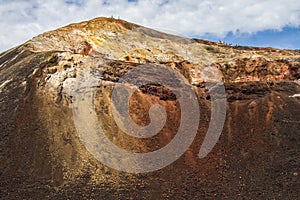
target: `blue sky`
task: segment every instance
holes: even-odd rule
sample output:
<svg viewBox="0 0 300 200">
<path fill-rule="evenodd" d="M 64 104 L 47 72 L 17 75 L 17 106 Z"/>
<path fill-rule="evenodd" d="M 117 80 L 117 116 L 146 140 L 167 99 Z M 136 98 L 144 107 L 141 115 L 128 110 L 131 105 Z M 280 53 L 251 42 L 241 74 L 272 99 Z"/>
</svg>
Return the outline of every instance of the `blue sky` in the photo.
<svg viewBox="0 0 300 200">
<path fill-rule="evenodd" d="M 281 30 L 270 30 L 260 31 L 251 34 L 247 33 L 238 34 L 234 34 L 230 32 L 224 37 L 222 37 L 221 40 L 228 44 L 237 45 L 247 46 L 266 47 L 272 47 L 284 49 L 300 49 L 300 28 L 298 27 L 290 28 L 292 27 L 285 27 Z M 220 38 L 215 36 L 209 35 L 211 36 L 200 36 L 204 39 L 215 41 L 219 41 L 221 39 Z"/>
<path fill-rule="evenodd" d="M 189 37 L 194 37 L 216 41 L 221 40 L 234 45 L 267 46 L 281 48 L 300 49 L 300 0 L 233 0 L 229 1 L 219 0 L 114 0 L 53 0 L 49 1 L 39 0 L 0 0 L 0 47 L 0 51 L 6 50 L 22 43 L 41 33 L 72 23 L 91 19 L 97 17 L 104 16 L 108 17 L 113 16 L 135 23 L 162 31 L 178 35 Z"/>
</svg>

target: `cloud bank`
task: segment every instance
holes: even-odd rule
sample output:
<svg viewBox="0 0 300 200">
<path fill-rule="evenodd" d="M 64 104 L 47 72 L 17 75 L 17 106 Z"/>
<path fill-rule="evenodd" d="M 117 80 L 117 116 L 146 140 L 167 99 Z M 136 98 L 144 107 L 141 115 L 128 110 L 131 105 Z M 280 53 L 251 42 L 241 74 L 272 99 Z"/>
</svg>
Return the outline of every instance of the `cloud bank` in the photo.
<svg viewBox="0 0 300 200">
<path fill-rule="evenodd" d="M 218 0 L 142 0 L 136 1 L 132 0 L 128 1 L 124 0 L 64 0 L 66 1 L 56 0 L 47 1 L 41 0 L 0 0 L 0 52 L 22 43 L 39 34 L 72 23 L 90 19 L 101 16 L 113 17 L 122 19 L 166 32 L 189 37 L 212 35 L 220 38 L 224 37 L 229 33 L 237 34 L 248 33 L 253 33 L 270 29 L 279 30 L 285 27 L 300 27 L 300 0 L 232 0 L 230 1 Z"/>
</svg>

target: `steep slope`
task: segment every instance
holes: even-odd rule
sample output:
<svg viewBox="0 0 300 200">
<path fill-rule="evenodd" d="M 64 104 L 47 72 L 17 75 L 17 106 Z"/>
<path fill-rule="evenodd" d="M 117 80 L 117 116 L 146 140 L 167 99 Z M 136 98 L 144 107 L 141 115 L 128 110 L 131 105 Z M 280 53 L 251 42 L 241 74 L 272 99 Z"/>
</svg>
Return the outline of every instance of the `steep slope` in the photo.
<svg viewBox="0 0 300 200">
<path fill-rule="evenodd" d="M 38 36 L 20 46 L 0 54 L 0 196 L 4 199 L 70 199 L 140 199 L 183 198 L 196 199 L 205 198 L 254 199 L 258 198 L 283 199 L 295 199 L 299 196 L 300 150 L 300 123 L 299 119 L 300 107 L 299 101 L 300 87 L 300 51 L 232 46 L 194 39 L 184 38 L 163 33 L 113 18 L 97 18 L 90 21 L 70 25 Z M 183 80 L 178 82 L 191 88 L 195 95 L 195 100 L 200 109 L 200 119 L 190 117 L 186 122 L 189 135 L 196 122 L 196 137 L 182 155 L 178 154 L 176 161 L 161 169 L 146 173 L 131 173 L 119 171 L 110 167 L 120 164 L 117 158 L 106 163 L 100 162 L 85 139 L 80 130 L 87 129 L 87 133 L 92 132 L 90 127 L 101 126 L 107 138 L 120 148 L 137 153 L 154 152 L 172 143 L 180 129 L 184 113 L 180 96 L 172 92 L 177 89 L 177 80 L 164 72 L 177 72 Z M 139 138 L 128 135 L 116 121 L 114 107 L 124 107 L 123 101 L 113 101 L 114 89 L 120 85 L 137 89 L 129 100 L 129 115 L 138 126 L 147 126 L 157 118 L 157 123 L 164 120 L 161 113 L 151 117 L 150 105 L 159 104 L 166 109 L 166 119 L 159 134 L 148 138 Z M 222 132 L 212 150 L 203 158 L 199 158 L 198 154 L 209 130 L 210 122 L 214 120 L 214 105 L 224 105 L 212 103 L 223 99 L 219 89 L 214 93 L 214 86 L 220 84 L 225 86 L 225 112 L 217 122 L 222 122 L 222 116 L 225 117 L 225 124 L 221 123 Z M 149 83 L 144 85 L 138 85 L 144 81 L 149 81 L 152 74 L 169 83 L 169 89 L 166 85 Z M 142 158 L 133 163 L 125 161 L 126 169 L 146 167 Z M 123 80 L 127 73 L 143 67 L 137 77 Z M 100 151 L 100 157 L 112 153 L 105 149 Z M 188 135 L 180 139 L 182 144 L 191 139 Z M 93 110 L 79 110 L 85 107 Z M 157 162 L 164 162 L 160 157 Z M 194 101 L 189 100 L 191 107 Z M 215 123 L 211 127 L 219 127 Z M 91 108 L 89 102 L 93 102 Z"/>
</svg>

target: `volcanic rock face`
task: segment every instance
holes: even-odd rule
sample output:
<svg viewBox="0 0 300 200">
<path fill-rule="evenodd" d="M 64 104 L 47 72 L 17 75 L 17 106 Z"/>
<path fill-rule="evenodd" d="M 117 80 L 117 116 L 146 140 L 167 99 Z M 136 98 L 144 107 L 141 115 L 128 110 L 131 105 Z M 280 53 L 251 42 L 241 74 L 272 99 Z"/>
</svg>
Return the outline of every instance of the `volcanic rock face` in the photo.
<svg viewBox="0 0 300 200">
<path fill-rule="evenodd" d="M 189 39 L 162 33 L 120 20 L 100 18 L 89 21 L 70 25 L 38 36 L 20 46 L 0 54 L 0 196 L 4 199 L 67 199 L 160 199 L 164 198 L 189 199 L 215 198 L 244 199 L 295 199 L 299 196 L 300 150 L 300 106 L 299 102 L 300 51 L 232 46 L 194 39 Z M 83 99 L 92 99 L 94 112 L 97 117 L 96 123 L 88 113 L 83 116 L 87 123 L 82 122 L 81 126 L 91 127 L 97 123 L 103 130 L 107 138 L 117 146 L 128 151 L 139 153 L 152 152 L 169 145 L 176 137 L 183 115 L 177 94 L 163 84 L 146 84 L 136 88 L 138 81 L 146 80 L 151 74 L 158 75 L 155 66 L 160 66 L 178 73 L 184 78 L 183 82 L 193 90 L 201 113 L 197 127 L 197 134 L 192 143 L 176 161 L 161 169 L 146 173 L 129 173 L 116 170 L 99 161 L 82 138 L 78 130 L 78 123 L 74 114 L 80 110 L 80 104 L 74 96 L 79 93 Z M 128 101 L 130 117 L 138 126 L 146 126 L 151 123 L 151 105 L 158 104 L 165 108 L 166 120 L 158 134 L 148 138 L 138 138 L 126 134 L 116 122 L 113 107 L 122 102 L 112 102 L 113 90 L 118 85 L 128 85 L 136 90 Z M 205 157 L 200 159 L 198 154 L 207 132 L 211 119 L 214 98 L 208 84 L 222 83 L 225 87 L 226 96 L 226 118 L 221 135 L 213 149 Z M 150 67 L 134 83 L 120 82 L 125 75 L 142 66 Z M 90 75 L 97 80 L 95 85 L 78 86 L 78 82 L 85 82 Z M 165 79 L 172 84 L 177 80 L 162 75 L 161 79 Z M 88 97 L 91 93 L 83 88 L 93 89 L 93 97 Z M 110 154 L 104 150 L 98 154 Z M 136 164 L 143 164 L 141 159 Z M 191 126 L 195 125 L 190 118 Z"/>
</svg>

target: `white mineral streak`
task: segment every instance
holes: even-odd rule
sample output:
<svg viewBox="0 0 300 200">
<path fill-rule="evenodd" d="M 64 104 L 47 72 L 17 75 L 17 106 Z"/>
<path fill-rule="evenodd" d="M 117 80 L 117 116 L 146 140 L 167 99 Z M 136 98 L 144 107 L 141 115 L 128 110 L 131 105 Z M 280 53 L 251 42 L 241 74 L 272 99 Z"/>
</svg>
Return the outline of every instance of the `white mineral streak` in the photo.
<svg viewBox="0 0 300 200">
<path fill-rule="evenodd" d="M 288 96 L 292 98 L 300 97 L 300 94 L 295 94 L 291 96 Z"/>
<path fill-rule="evenodd" d="M 1 93 L 3 89 L 6 85 L 12 81 L 12 79 L 8 80 L 7 80 L 3 82 L 0 86 L 0 93 Z"/>
</svg>

